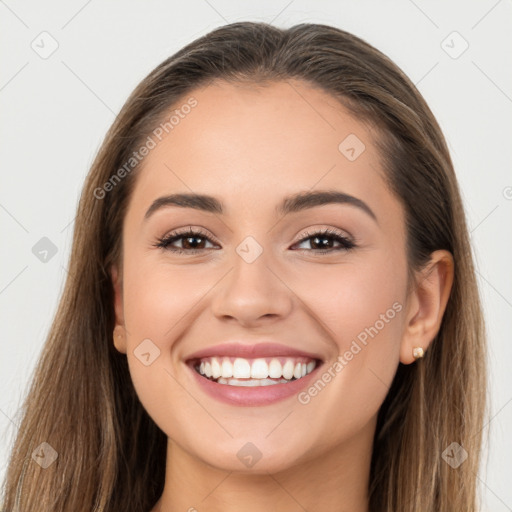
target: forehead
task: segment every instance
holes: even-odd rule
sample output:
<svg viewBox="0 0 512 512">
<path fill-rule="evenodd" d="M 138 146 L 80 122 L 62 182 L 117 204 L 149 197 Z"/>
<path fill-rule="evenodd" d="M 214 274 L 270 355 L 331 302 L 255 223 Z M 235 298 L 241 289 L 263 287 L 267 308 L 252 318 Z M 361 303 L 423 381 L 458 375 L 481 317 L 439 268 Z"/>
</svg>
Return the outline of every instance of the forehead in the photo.
<svg viewBox="0 0 512 512">
<path fill-rule="evenodd" d="M 289 80 L 261 85 L 218 82 L 192 91 L 170 109 L 167 119 L 192 97 L 196 103 L 193 108 L 184 109 L 177 123 L 173 125 L 143 160 L 134 193 L 135 199 L 147 206 L 156 196 L 166 192 L 194 192 L 229 198 L 226 214 L 230 214 L 230 208 L 245 205 L 256 207 L 269 203 L 276 203 L 285 195 L 289 195 L 301 190 L 336 188 L 357 197 L 364 196 L 366 201 L 392 200 L 382 177 L 380 157 L 372 141 L 376 134 L 371 128 L 354 118 L 335 97 L 302 81 Z"/>
</svg>

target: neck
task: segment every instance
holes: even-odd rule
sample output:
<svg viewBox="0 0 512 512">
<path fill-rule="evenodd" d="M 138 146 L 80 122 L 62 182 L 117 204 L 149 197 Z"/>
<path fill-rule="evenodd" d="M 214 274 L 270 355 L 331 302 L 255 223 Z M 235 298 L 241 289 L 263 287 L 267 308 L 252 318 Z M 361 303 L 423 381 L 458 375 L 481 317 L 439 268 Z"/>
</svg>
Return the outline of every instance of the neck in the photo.
<svg viewBox="0 0 512 512">
<path fill-rule="evenodd" d="M 194 512 L 205 510 L 212 512 L 233 512 L 241 510 L 248 512 L 260 512 L 264 510 L 275 510 L 280 512 L 315 511 L 326 510 L 335 511 L 368 512 L 368 488 L 373 438 L 376 418 L 374 418 L 354 436 L 335 447 L 327 446 L 313 455 L 306 456 L 293 466 L 271 474 L 264 470 L 257 474 L 221 470 L 210 465 L 183 449 L 171 440 L 168 440 L 165 487 L 161 498 L 152 512 L 173 512 L 179 510 Z"/>
</svg>

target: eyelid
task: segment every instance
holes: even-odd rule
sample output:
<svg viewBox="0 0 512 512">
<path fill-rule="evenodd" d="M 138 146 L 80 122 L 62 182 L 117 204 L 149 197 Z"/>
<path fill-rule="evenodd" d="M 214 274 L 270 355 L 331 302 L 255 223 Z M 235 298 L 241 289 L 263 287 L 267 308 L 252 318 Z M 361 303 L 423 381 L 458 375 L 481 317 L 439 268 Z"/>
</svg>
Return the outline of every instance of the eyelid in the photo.
<svg viewBox="0 0 512 512">
<path fill-rule="evenodd" d="M 189 234 L 198 234 L 208 239 L 218 245 L 222 245 L 213 234 L 201 226 L 190 225 L 185 228 L 178 228 L 167 233 L 158 239 L 163 240 L 178 237 L 183 237 Z"/>
<path fill-rule="evenodd" d="M 321 234 L 331 236 L 337 236 L 346 239 L 355 245 L 358 243 L 358 240 L 348 232 L 339 228 L 327 227 L 318 227 L 314 226 L 308 228 L 304 230 L 295 243 L 303 241 L 315 235 Z"/>
</svg>

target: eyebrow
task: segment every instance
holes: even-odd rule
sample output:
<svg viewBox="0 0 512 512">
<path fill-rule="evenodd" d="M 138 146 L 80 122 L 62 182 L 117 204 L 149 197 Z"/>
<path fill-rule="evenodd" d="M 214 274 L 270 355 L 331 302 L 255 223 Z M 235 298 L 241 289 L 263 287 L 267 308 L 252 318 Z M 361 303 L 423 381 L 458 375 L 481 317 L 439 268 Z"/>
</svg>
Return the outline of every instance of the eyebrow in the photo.
<svg viewBox="0 0 512 512">
<path fill-rule="evenodd" d="M 375 214 L 372 210 L 365 202 L 360 199 L 345 193 L 334 190 L 324 190 L 322 191 L 310 191 L 302 192 L 286 197 L 276 208 L 276 214 L 283 215 L 299 212 L 307 209 L 330 204 L 347 204 L 358 208 L 366 213 L 377 223 L 377 218 Z M 164 196 L 159 198 L 154 201 L 146 212 L 144 218 L 145 221 L 155 212 L 161 208 L 168 206 L 175 206 L 185 208 L 190 208 L 220 215 L 224 214 L 224 210 L 223 203 L 218 199 L 212 196 L 202 194 L 188 193 L 180 193 Z"/>
</svg>

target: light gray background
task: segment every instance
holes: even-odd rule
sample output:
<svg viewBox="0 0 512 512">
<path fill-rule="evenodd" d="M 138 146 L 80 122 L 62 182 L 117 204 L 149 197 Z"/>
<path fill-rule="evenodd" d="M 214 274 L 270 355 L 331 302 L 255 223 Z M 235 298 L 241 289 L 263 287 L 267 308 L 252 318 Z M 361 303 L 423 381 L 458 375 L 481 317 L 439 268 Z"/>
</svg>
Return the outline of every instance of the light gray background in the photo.
<svg viewBox="0 0 512 512">
<path fill-rule="evenodd" d="M 393 1 L 316 1 L 264 0 L 240 2 L 224 0 L 158 1 L 143 2 L 84 0 L 49 2 L 0 0 L 0 43 L 1 173 L 0 206 L 1 239 L 0 292 L 0 480 L 4 477 L 8 453 L 19 419 L 17 412 L 54 315 L 66 274 L 76 205 L 85 176 L 106 131 L 132 89 L 156 65 L 190 41 L 222 24 L 244 20 L 262 20 L 284 27 L 303 22 L 328 23 L 356 34 L 389 55 L 415 82 L 438 119 L 448 142 L 464 197 L 487 322 L 491 370 L 489 423 L 490 445 L 479 478 L 487 512 L 512 511 L 511 461 L 512 449 L 512 398 L 510 317 L 512 312 L 512 281 L 509 265 L 512 260 L 511 225 L 512 201 L 512 32 L 511 27 L 512 1 L 487 0 L 478 2 L 409 0 Z M 33 255 L 32 248 L 45 235 L 57 246 L 57 253 L 45 263 Z M 51 37 L 59 44 L 57 50 L 45 60 L 37 53 L 51 49 Z M 456 31 L 470 46 L 459 57 L 464 41 L 452 32 Z"/>
</svg>

